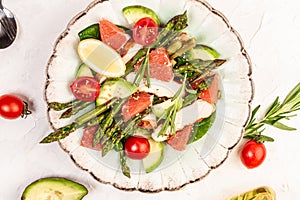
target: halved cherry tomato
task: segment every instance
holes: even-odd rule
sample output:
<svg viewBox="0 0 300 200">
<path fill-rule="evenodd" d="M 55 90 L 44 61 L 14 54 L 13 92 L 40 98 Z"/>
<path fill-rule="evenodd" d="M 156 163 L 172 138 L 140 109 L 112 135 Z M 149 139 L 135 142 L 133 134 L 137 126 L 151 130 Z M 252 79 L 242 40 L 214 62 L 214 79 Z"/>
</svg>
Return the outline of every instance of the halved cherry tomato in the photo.
<svg viewBox="0 0 300 200">
<path fill-rule="evenodd" d="M 27 103 L 23 102 L 20 98 L 14 95 L 8 94 L 7 94 L 0 97 L 0 116 L 7 119 L 15 119 L 21 116 L 22 117 L 26 117 L 27 115 L 31 113 L 28 109 L 27 107 Z"/>
<path fill-rule="evenodd" d="M 76 99 L 87 102 L 91 102 L 97 100 L 95 99 L 99 96 L 100 90 L 100 83 L 95 79 L 91 77 L 87 77 L 83 76 L 85 77 L 80 77 L 75 80 L 70 86 L 72 92 Z"/>
<path fill-rule="evenodd" d="M 124 148 L 126 154 L 129 158 L 137 160 L 140 160 L 144 158 L 149 154 L 150 150 L 150 144 L 148 140 L 146 138 L 138 136 L 132 136 L 127 139 L 125 143 Z"/>
<path fill-rule="evenodd" d="M 248 168 L 253 168 L 257 167 L 262 164 L 266 157 L 266 149 L 264 144 L 262 143 L 257 142 L 253 140 L 249 140 L 243 147 L 240 154 L 240 158 L 243 164 Z"/>
<path fill-rule="evenodd" d="M 142 45 L 146 46 L 151 44 L 156 40 L 158 33 L 158 27 L 155 21 L 152 19 L 148 17 L 144 17 L 146 18 L 142 18 L 135 23 L 133 31 L 133 37 L 135 41 L 136 42 Z"/>
</svg>

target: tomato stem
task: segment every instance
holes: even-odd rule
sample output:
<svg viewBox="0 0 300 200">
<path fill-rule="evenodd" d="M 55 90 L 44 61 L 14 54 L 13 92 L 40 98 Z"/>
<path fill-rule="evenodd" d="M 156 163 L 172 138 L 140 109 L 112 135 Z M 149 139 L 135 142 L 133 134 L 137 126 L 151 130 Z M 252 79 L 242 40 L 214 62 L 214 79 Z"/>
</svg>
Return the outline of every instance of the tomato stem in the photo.
<svg viewBox="0 0 300 200">
<path fill-rule="evenodd" d="M 21 117 L 25 119 L 25 118 L 29 115 L 33 113 L 29 110 L 28 105 L 28 103 L 24 101 L 23 100 L 24 106 L 24 107 L 23 111 L 21 115 Z"/>
</svg>

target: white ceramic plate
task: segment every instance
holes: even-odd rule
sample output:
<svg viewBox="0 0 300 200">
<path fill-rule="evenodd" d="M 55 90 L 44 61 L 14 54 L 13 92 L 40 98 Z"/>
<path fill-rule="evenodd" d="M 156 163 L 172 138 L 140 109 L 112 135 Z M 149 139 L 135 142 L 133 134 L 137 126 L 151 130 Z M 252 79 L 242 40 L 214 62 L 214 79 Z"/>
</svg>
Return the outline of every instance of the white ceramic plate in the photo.
<svg viewBox="0 0 300 200">
<path fill-rule="evenodd" d="M 77 47 L 79 40 L 77 35 L 79 31 L 92 24 L 98 22 L 100 18 L 105 18 L 115 23 L 127 26 L 126 21 L 122 14 L 122 8 L 129 5 L 143 5 L 152 9 L 157 13 L 163 23 L 174 16 L 187 10 L 189 22 L 189 26 L 186 30 L 189 34 L 197 38 L 198 42 L 210 46 L 218 51 L 227 62 L 218 71 L 221 78 L 220 86 L 222 93 L 222 98 L 218 101 L 216 121 L 205 137 L 189 146 L 185 152 L 179 152 L 167 147 L 165 153 L 165 158 L 159 168 L 148 174 L 144 173 L 140 162 L 128 160 L 132 171 L 132 176 L 130 180 L 122 174 L 119 163 L 118 154 L 111 151 L 106 157 L 102 158 L 99 152 L 85 148 L 80 146 L 80 141 L 83 130 L 79 130 L 59 142 L 61 146 L 71 157 L 78 166 L 89 173 L 100 182 L 110 184 L 120 189 L 129 190 L 136 190 L 150 192 L 157 192 L 165 190 L 177 190 L 188 184 L 202 179 L 207 176 L 210 171 L 217 167 L 225 161 L 230 151 L 241 139 L 244 127 L 248 120 L 253 92 L 251 76 L 251 64 L 240 37 L 230 25 L 225 17 L 205 2 L 193 0 L 181 0 L 174 3 L 174 0 L 114 0 L 104 1 L 98 0 L 89 5 L 86 9 L 71 20 L 67 28 L 59 37 L 55 45 L 54 50 L 47 67 L 47 79 L 45 93 L 47 103 L 54 101 L 65 102 L 72 100 L 73 96 L 69 89 L 69 85 L 73 81 L 77 68 L 81 61 L 77 55 Z M 50 125 L 55 129 L 70 123 L 75 118 L 67 119 L 59 119 L 60 112 L 48 109 Z"/>
</svg>

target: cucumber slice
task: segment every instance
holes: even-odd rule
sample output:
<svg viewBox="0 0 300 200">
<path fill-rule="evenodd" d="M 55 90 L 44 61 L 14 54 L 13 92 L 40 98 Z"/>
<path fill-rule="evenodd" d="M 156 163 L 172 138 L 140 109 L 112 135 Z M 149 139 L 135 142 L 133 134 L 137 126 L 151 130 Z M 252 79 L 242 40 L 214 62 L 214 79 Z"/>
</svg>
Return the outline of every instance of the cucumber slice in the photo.
<svg viewBox="0 0 300 200">
<path fill-rule="evenodd" d="M 75 76 L 75 78 L 86 76 L 90 77 L 94 77 L 92 70 L 85 64 L 84 63 L 80 65 Z"/>
<path fill-rule="evenodd" d="M 22 195 L 21 199 L 24 200 L 38 200 L 36 199 L 43 200 L 53 199 L 68 200 L 81 200 L 88 192 L 88 190 L 84 186 L 80 184 L 64 178 L 45 178 L 36 181 L 27 186 Z"/>
<path fill-rule="evenodd" d="M 163 159 L 164 151 L 164 146 L 163 142 L 157 142 L 151 139 L 149 139 L 150 147 L 150 151 L 147 157 L 142 160 L 143 161 L 143 165 L 146 173 L 149 173 L 155 170 L 161 163 Z"/>
<path fill-rule="evenodd" d="M 111 79 L 104 82 L 100 89 L 100 93 L 97 99 L 96 100 L 96 106 L 98 106 L 108 101 L 113 98 L 124 98 L 129 96 L 136 92 L 138 89 L 137 87 L 129 82 L 122 78 L 114 78 L 116 79 Z"/>
<path fill-rule="evenodd" d="M 220 55 L 217 51 L 210 47 L 205 45 L 198 44 L 198 45 L 186 53 L 185 56 L 188 60 L 200 59 L 203 60 L 212 60 L 217 59 Z"/>
<path fill-rule="evenodd" d="M 149 17 L 153 19 L 157 24 L 158 26 L 160 25 L 160 21 L 159 18 L 156 13 L 152 10 L 146 7 L 139 5 L 134 5 L 132 6 L 128 6 L 124 8 L 123 8 L 122 12 L 129 24 L 133 25 L 134 24 L 140 19 L 145 17 Z"/>
</svg>

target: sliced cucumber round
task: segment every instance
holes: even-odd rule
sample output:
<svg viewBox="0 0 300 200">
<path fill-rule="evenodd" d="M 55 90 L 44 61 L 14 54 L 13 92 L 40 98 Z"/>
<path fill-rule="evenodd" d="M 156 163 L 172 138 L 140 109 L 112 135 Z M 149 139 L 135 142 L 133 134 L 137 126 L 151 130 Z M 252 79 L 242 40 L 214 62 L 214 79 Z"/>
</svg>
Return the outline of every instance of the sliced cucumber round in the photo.
<svg viewBox="0 0 300 200">
<path fill-rule="evenodd" d="M 150 151 L 147 157 L 142 160 L 143 161 L 143 165 L 146 173 L 152 172 L 153 171 L 160 165 L 163 159 L 164 151 L 164 146 L 163 142 L 157 142 L 152 139 L 149 139 L 150 147 Z"/>
<path fill-rule="evenodd" d="M 92 70 L 85 64 L 84 63 L 80 65 L 76 73 L 75 78 L 78 79 L 76 78 L 86 76 L 90 77 L 94 77 Z"/>
</svg>

